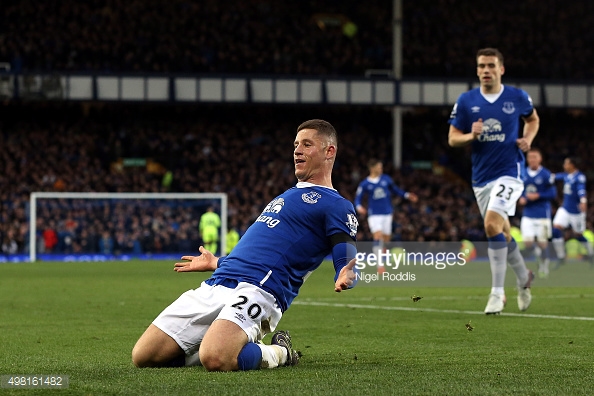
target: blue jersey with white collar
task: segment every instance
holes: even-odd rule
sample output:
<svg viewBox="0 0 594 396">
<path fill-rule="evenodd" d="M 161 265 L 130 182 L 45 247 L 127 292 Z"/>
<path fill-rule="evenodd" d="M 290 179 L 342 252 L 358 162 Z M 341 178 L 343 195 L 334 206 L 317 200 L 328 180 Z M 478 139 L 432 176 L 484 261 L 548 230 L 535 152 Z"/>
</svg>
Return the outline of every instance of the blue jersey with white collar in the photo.
<svg viewBox="0 0 594 396">
<path fill-rule="evenodd" d="M 394 194 L 405 198 L 406 192 L 399 188 L 389 176 L 385 174 L 383 174 L 376 178 L 368 177 L 360 183 L 357 189 L 355 200 L 355 207 L 360 205 L 364 196 L 368 196 L 368 215 L 393 214 L 392 196 Z"/>
<path fill-rule="evenodd" d="M 564 183 L 563 188 L 563 202 L 562 206 L 570 214 L 580 214 L 579 205 L 581 197 L 586 197 L 586 177 L 581 171 L 576 171 L 570 174 L 564 172 L 555 174 L 555 180 L 563 180 Z"/>
<path fill-rule="evenodd" d="M 338 234 L 348 234 L 351 240 L 355 241 L 358 223 L 352 203 L 345 199 L 334 189 L 308 183 L 300 182 L 271 201 L 256 220 L 249 228 L 229 255 L 220 259 L 212 278 L 230 279 L 255 285 L 272 294 L 283 312 L 288 308 L 305 280 L 322 262 L 332 251 L 331 236 Z"/>
<path fill-rule="evenodd" d="M 479 187 L 484 185 L 503 176 L 511 176 L 517 178 L 521 178 L 524 167 L 524 155 L 517 146 L 516 141 L 520 136 L 521 118 L 530 116 L 534 110 L 531 98 L 525 91 L 509 86 L 502 86 L 502 91 L 494 101 L 488 100 L 481 92 L 479 87 L 462 94 L 454 106 L 450 116 L 449 123 L 458 129 L 466 133 L 471 133 L 472 123 L 483 119 L 483 132 L 477 139 L 472 142 L 472 185 Z"/>
<path fill-rule="evenodd" d="M 523 177 L 525 188 L 522 195 L 525 197 L 527 193 L 539 193 L 539 199 L 532 201 L 528 200 L 523 210 L 523 216 L 530 218 L 540 219 L 544 218 L 551 219 L 551 201 L 556 197 L 556 190 L 552 176 L 549 170 L 541 166 L 537 170 L 526 169 L 526 173 Z"/>
</svg>

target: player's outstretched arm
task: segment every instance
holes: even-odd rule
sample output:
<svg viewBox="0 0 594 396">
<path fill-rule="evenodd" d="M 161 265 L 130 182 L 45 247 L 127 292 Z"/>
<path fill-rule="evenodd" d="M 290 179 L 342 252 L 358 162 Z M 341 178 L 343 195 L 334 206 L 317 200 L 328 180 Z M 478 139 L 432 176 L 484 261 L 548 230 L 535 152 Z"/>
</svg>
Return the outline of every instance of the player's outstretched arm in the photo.
<svg viewBox="0 0 594 396">
<path fill-rule="evenodd" d="M 413 203 L 419 202 L 418 201 L 418 197 L 415 193 L 411 192 L 407 192 L 405 196 L 406 198 L 407 199 Z"/>
<path fill-rule="evenodd" d="M 356 262 L 356 258 L 353 258 L 346 266 L 342 268 L 337 279 L 335 283 L 335 291 L 340 292 L 349 288 L 352 287 L 356 279 L 356 274 L 354 269 Z"/>
<path fill-rule="evenodd" d="M 216 257 L 209 251 L 202 246 L 200 246 L 199 249 L 201 255 L 197 256 L 182 256 L 181 259 L 187 261 L 175 263 L 174 268 L 175 272 L 198 272 L 213 271 L 217 269 L 218 258 Z"/>
</svg>

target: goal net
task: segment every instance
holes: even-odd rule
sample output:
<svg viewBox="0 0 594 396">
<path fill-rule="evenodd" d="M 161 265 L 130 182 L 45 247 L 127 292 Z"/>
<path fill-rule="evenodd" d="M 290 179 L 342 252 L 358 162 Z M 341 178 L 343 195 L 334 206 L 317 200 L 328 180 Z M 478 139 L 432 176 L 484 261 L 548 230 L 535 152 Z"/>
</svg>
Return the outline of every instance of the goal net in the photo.
<svg viewBox="0 0 594 396">
<path fill-rule="evenodd" d="M 35 192 L 30 195 L 29 237 L 29 258 L 32 263 L 37 260 L 82 261 L 127 260 L 132 258 L 151 259 L 160 259 L 197 254 L 199 245 L 208 243 L 215 255 L 225 251 L 227 230 L 227 193 L 113 193 Z M 213 224 L 206 230 L 200 228 L 201 217 L 209 211 L 219 216 L 206 215 L 220 219 L 220 225 Z"/>
</svg>

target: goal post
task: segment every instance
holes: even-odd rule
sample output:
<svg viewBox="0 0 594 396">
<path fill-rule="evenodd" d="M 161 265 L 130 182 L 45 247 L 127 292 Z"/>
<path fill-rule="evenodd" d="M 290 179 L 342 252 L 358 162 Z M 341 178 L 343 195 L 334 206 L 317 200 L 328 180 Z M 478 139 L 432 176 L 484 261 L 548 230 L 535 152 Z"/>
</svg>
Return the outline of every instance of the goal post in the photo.
<svg viewBox="0 0 594 396">
<path fill-rule="evenodd" d="M 194 217 L 199 216 L 195 211 L 206 212 L 205 208 L 216 202 L 220 202 L 218 212 L 221 221 L 218 245 L 223 256 L 226 246 L 228 206 L 228 198 L 226 193 L 216 193 L 212 192 L 202 193 L 108 193 L 58 192 L 34 192 L 30 194 L 29 223 L 29 261 L 34 262 L 38 259 L 37 248 L 37 228 L 38 220 L 46 221 L 38 214 L 39 210 L 59 216 L 56 212 L 63 209 L 65 213 L 70 213 L 76 209 L 79 216 L 91 207 L 98 207 L 103 208 L 110 205 L 118 205 L 129 200 L 138 200 L 137 204 L 144 200 L 155 210 L 162 212 L 168 208 L 177 211 L 190 211 Z M 54 200 L 54 205 L 44 204 L 44 200 Z M 87 200 L 89 205 L 81 205 L 82 200 Z M 200 218 L 194 218 L 193 224 L 199 223 Z M 73 206 L 71 211 L 66 207 L 69 203 Z M 130 212 L 134 208 L 128 208 L 126 214 Z M 176 199 L 180 205 L 175 207 Z M 143 208 L 137 208 L 142 213 Z M 185 213 L 187 218 L 191 213 Z M 179 252 L 189 254 L 192 252 Z M 163 210 L 163 205 L 168 207 Z M 135 204 L 130 201 L 130 205 Z M 161 203 L 160 207 L 156 206 Z"/>
</svg>

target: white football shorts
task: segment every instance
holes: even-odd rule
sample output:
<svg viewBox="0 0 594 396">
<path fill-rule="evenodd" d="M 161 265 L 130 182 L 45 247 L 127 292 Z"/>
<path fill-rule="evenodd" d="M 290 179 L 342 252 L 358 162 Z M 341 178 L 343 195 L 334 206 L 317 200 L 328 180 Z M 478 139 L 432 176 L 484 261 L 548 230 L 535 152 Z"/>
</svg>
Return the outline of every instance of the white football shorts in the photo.
<svg viewBox="0 0 594 396">
<path fill-rule="evenodd" d="M 553 220 L 553 224 L 560 226 L 564 228 L 571 226 L 572 230 L 577 233 L 583 233 L 586 229 L 586 212 L 581 212 L 577 214 L 572 214 L 568 212 L 564 207 L 559 207 L 555 215 Z"/>
<path fill-rule="evenodd" d="M 240 281 L 234 289 L 220 285 L 211 286 L 203 282 L 199 288 L 185 292 L 175 301 L 161 312 L 152 323 L 173 338 L 188 356 L 197 352 L 200 344 L 211 324 L 217 319 L 226 319 L 240 326 L 248 336 L 248 342 L 258 342 L 268 333 L 274 331 L 282 316 L 282 312 L 276 303 L 274 296 L 256 286 Z"/>
<path fill-rule="evenodd" d="M 517 200 L 519 199 L 524 189 L 524 185 L 522 181 L 516 178 L 509 176 L 503 176 L 481 187 L 473 187 L 474 192 L 481 215 L 485 217 L 487 210 L 493 211 L 500 214 L 504 219 L 515 214 Z"/>
<path fill-rule="evenodd" d="M 550 218 L 528 218 L 530 217 L 522 217 L 520 226 L 522 235 L 524 241 L 534 241 L 535 238 L 539 242 L 545 242 L 552 237 L 552 223 Z"/>
<path fill-rule="evenodd" d="M 381 231 L 385 235 L 391 235 L 392 231 L 392 226 L 393 214 L 383 214 L 381 215 L 372 215 L 368 216 L 368 224 L 371 232 L 374 233 Z"/>
</svg>

